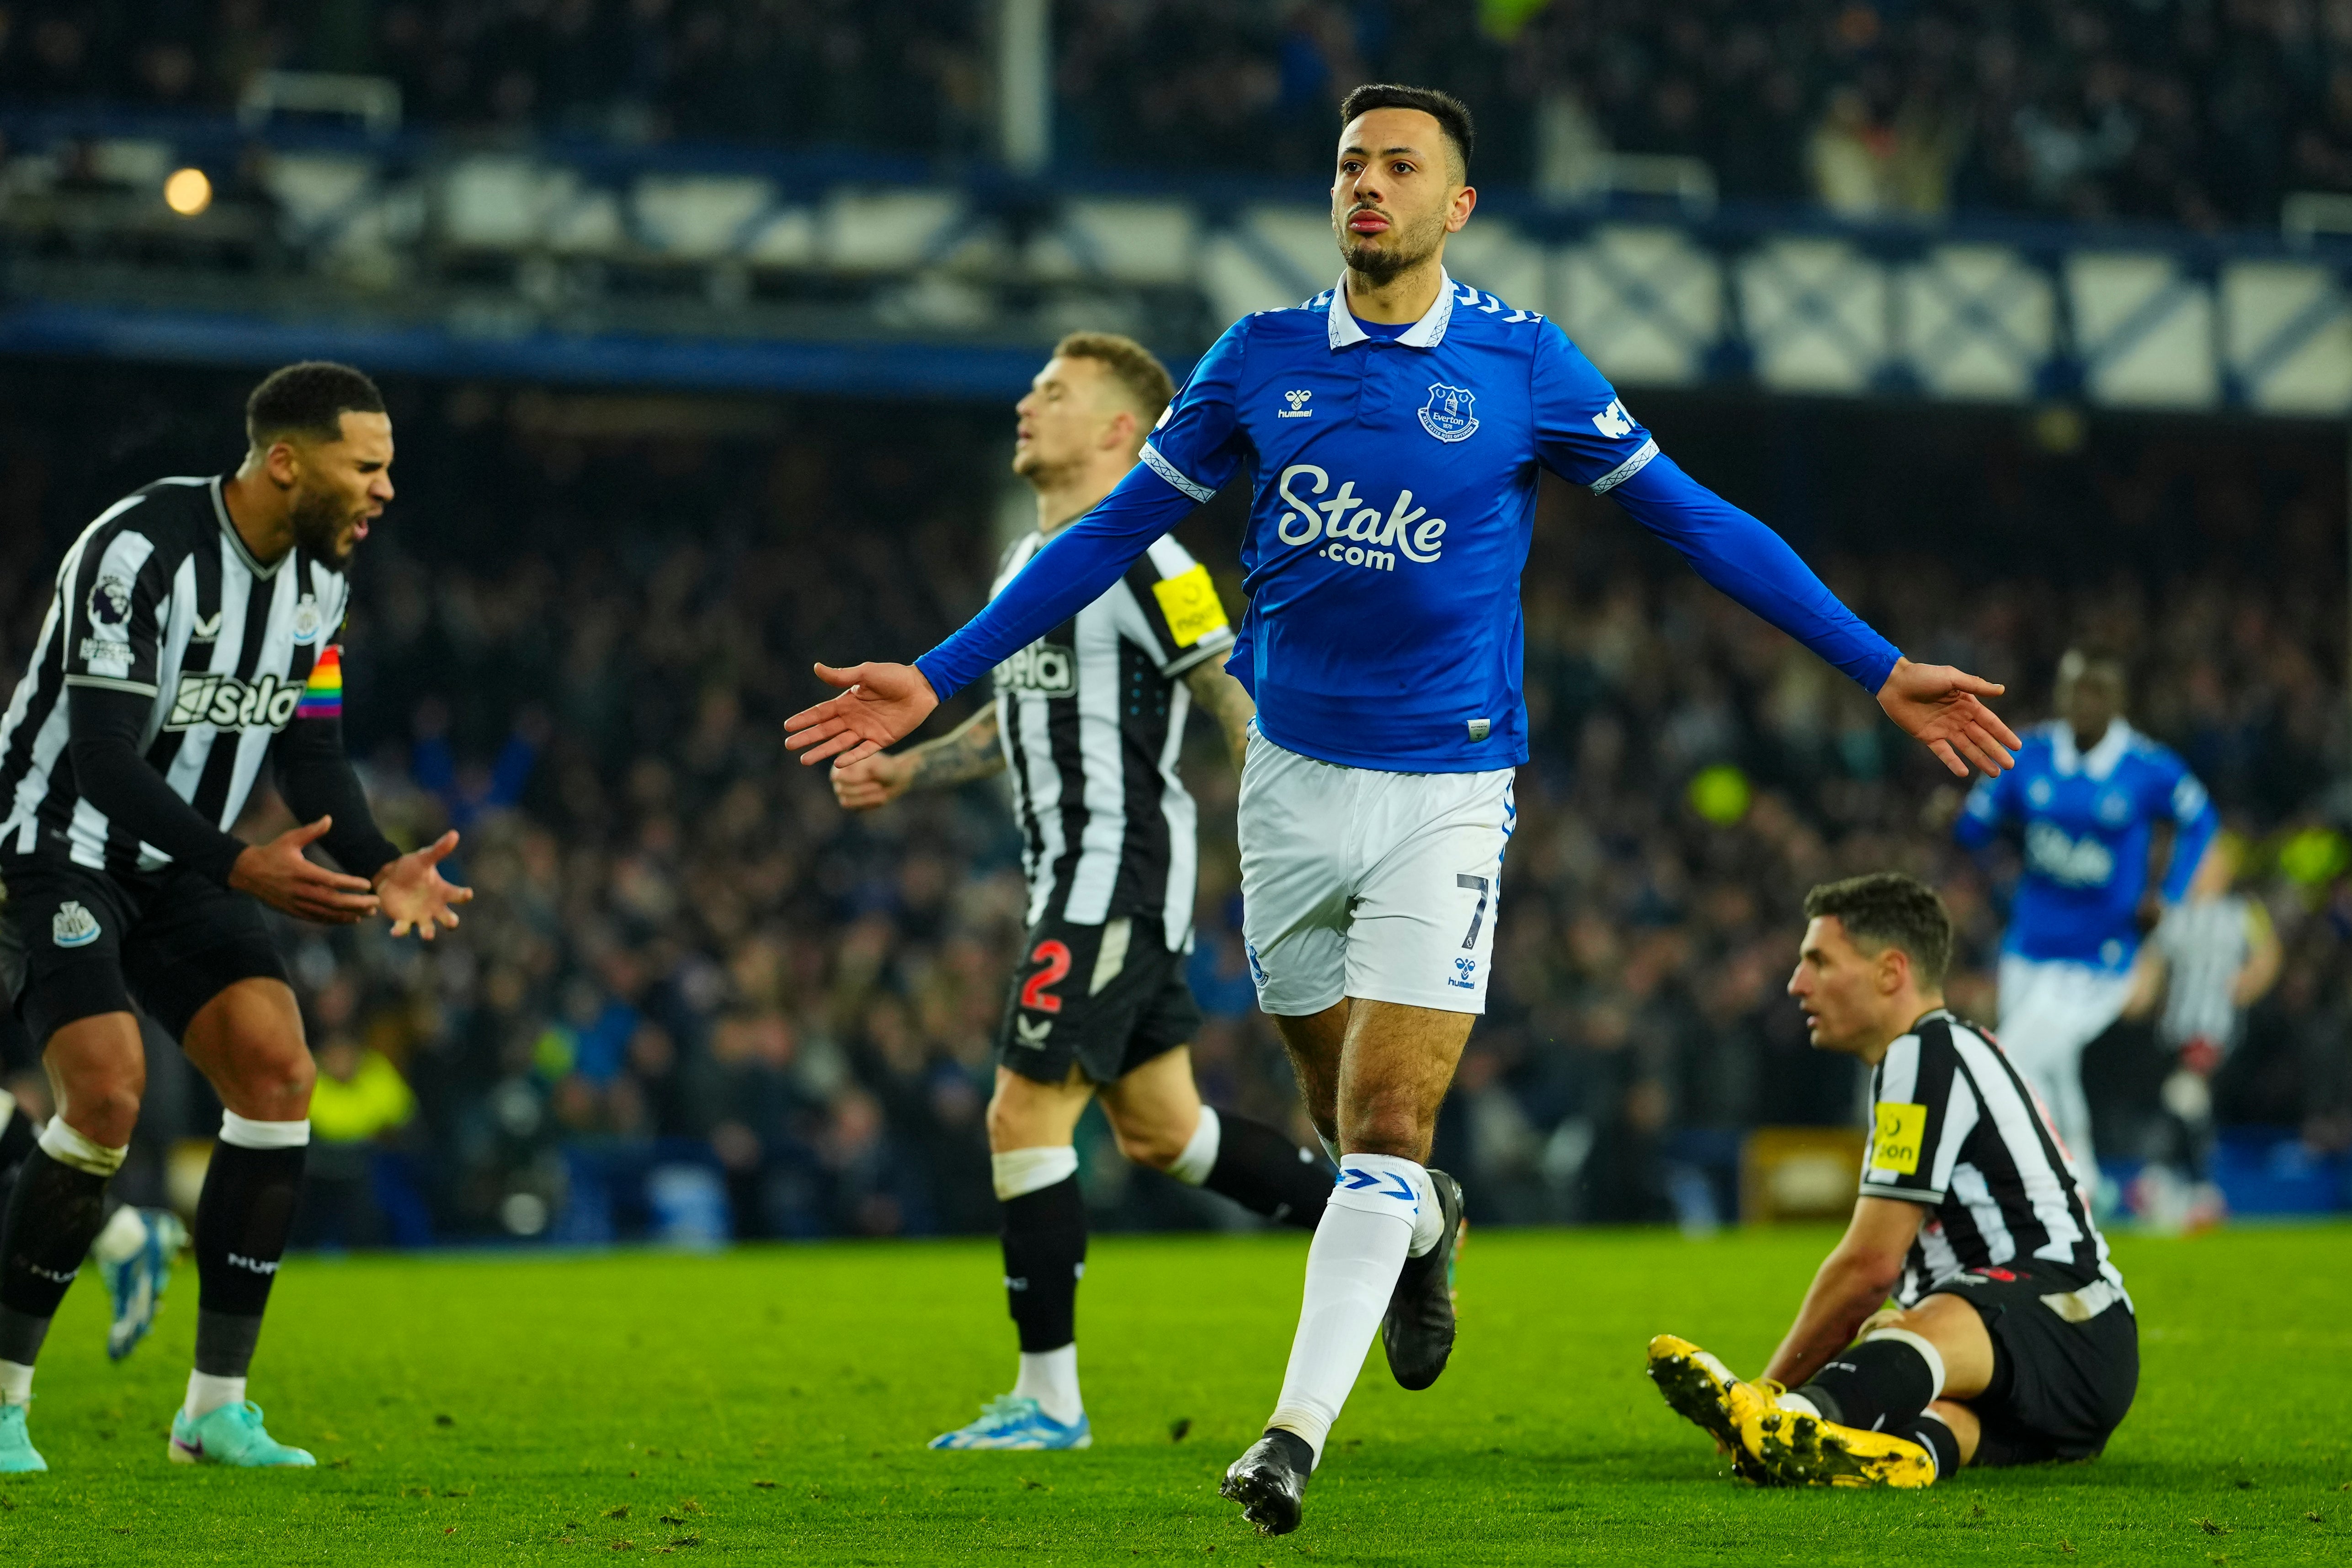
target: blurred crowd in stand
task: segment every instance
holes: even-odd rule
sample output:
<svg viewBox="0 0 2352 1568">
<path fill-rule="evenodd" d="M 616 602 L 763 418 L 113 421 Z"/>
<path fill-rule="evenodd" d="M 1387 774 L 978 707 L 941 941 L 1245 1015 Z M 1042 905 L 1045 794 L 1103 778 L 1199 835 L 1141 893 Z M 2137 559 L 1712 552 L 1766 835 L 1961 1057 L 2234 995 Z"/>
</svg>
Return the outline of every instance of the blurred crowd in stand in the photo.
<svg viewBox="0 0 2352 1568">
<path fill-rule="evenodd" d="M 345 721 L 388 831 L 407 843 L 458 825 L 461 873 L 478 892 L 460 931 L 427 949 L 364 930 L 284 929 L 322 1073 L 311 1240 L 857 1235 L 986 1229 L 996 1224 L 981 1119 L 1022 901 L 1015 840 L 994 780 L 853 819 L 782 749 L 778 720 L 811 697 L 810 660 L 912 656 L 979 605 L 995 553 L 1008 420 L 987 411 L 550 393 L 394 382 L 400 497 L 358 558 Z M 1871 867 L 1910 867 L 1944 888 L 1964 933 L 1954 1001 L 1983 1019 L 2012 854 L 1973 862 L 1922 824 L 1948 779 L 1839 676 L 1712 593 L 1606 501 L 1548 487 L 1528 578 L 1528 682 L 1535 740 L 1505 884 L 1491 1014 L 1475 1033 L 1438 1137 L 1485 1219 L 1728 1219 L 1740 1134 L 1759 1124 L 1851 1124 L 1859 1102 L 1851 1063 L 1811 1053 L 1784 984 L 1809 883 Z M 2247 872 L 2286 941 L 2287 968 L 2218 1085 L 2223 1120 L 2282 1126 L 2321 1152 L 2352 1145 L 2352 998 L 2344 802 L 2328 789 L 2346 772 L 2341 445 L 2334 432 L 2205 424 L 2188 441 L 2156 427 L 1843 409 L 1833 418 L 1759 421 L 1749 404 L 1649 399 L 1643 413 L 1688 466 L 1783 527 L 1851 601 L 1911 652 L 2012 683 L 2004 710 L 2021 723 L 2047 711 L 2050 672 L 2070 639 L 2089 637 L 2132 660 L 2134 719 L 2180 747 L 2252 847 Z M 137 483 L 232 462 L 238 377 L 42 364 L 0 373 L 0 637 L 14 675 L 37 632 L 57 556 L 89 515 Z M 1255 1009 L 1238 937 L 1233 777 L 1212 734 L 1187 753 L 1207 835 L 1192 980 L 1207 1016 L 1193 1052 L 1209 1099 L 1280 1122 L 1296 1114 L 1276 1035 Z M 1124 1166 L 1094 1121 L 1081 1139 L 1102 1224 L 1238 1223 L 1220 1201 Z M 162 1050 L 137 1170 L 161 1180 L 169 1140 L 210 1130 L 204 1089 Z M 2128 1118 L 2158 1078 L 2127 1040 L 2109 1052 L 2102 1147 L 2129 1154 Z M 1234 497 L 1185 526 L 1235 610 Z"/>
<path fill-rule="evenodd" d="M 1055 7 L 1058 155 L 1074 163 L 1307 173 L 1328 159 L 1334 101 L 1362 79 L 1405 79 L 1444 86 L 1469 99 L 1486 125 L 1485 181 L 1565 193 L 1607 183 L 1607 152 L 1674 154 L 1705 161 L 1729 198 L 1816 199 L 1851 214 L 1933 215 L 1956 207 L 2178 222 L 2198 228 L 2274 223 L 2284 193 L 2352 190 L 2352 3 L 2342 0 L 1688 0 L 1671 6 L 1617 0 L 1065 0 Z M 273 68 L 378 73 L 399 83 L 410 120 L 473 132 L 539 131 L 642 141 L 677 138 L 843 145 L 953 156 L 985 155 L 992 123 L 990 5 L 972 0 L 15 0 L 0 6 L 0 96 L 19 103 L 102 99 L 166 105 L 230 105 L 254 72 Z"/>
</svg>

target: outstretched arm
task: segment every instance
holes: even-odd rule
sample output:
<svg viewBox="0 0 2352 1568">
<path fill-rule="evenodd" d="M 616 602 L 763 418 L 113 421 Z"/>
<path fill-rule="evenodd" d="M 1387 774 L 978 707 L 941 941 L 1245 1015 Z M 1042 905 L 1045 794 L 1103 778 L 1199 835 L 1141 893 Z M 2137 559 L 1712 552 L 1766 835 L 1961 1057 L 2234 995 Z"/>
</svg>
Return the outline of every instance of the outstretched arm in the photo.
<svg viewBox="0 0 2352 1568">
<path fill-rule="evenodd" d="M 1990 778 L 2011 767 L 2019 740 L 1981 699 L 2000 695 L 2004 688 L 1948 666 L 1915 664 L 1842 603 L 1776 532 L 1695 481 L 1664 455 L 1655 455 L 1608 491 L 1643 526 L 1674 546 L 1709 584 L 1798 640 L 1874 694 L 1888 717 L 1931 749 L 1953 773 L 1965 777 L 1971 766 Z"/>
<path fill-rule="evenodd" d="M 860 761 L 909 733 L 943 700 L 1100 597 L 1153 542 L 1188 515 L 1202 498 L 1178 488 L 1146 463 L 1129 471 L 1104 501 L 1038 551 L 1015 579 L 965 626 L 909 666 L 875 663 L 841 670 L 818 664 L 818 677 L 844 693 L 785 719 L 787 747 L 802 751 L 804 765 L 837 756 L 844 764 Z"/>
<path fill-rule="evenodd" d="M 846 810 L 873 810 L 911 790 L 951 787 L 995 774 L 1005 768 L 995 706 L 983 707 L 949 735 L 902 753 L 877 753 L 857 762 L 835 766 L 829 776 L 837 800 Z"/>
<path fill-rule="evenodd" d="M 1244 766 L 1247 755 L 1249 724 L 1255 716 L 1255 704 L 1247 691 L 1223 669 L 1222 663 L 1204 663 L 1187 673 L 1183 678 L 1196 704 L 1218 723 L 1237 771 Z"/>
</svg>

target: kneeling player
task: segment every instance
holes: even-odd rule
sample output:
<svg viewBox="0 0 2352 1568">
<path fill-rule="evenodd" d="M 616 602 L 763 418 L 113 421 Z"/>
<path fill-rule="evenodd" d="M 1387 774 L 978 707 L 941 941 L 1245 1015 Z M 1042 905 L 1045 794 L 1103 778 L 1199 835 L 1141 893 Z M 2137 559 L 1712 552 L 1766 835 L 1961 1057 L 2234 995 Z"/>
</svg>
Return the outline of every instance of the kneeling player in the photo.
<svg viewBox="0 0 2352 1568">
<path fill-rule="evenodd" d="M 2095 1458 L 2130 1406 L 2139 1360 L 2134 1308 L 2047 1114 L 1996 1042 L 1944 1009 L 1940 989 L 1952 940 L 1948 915 L 1935 892 L 1909 876 L 1885 873 L 1813 888 L 1804 904 L 1809 924 L 1789 990 L 1804 1007 L 1814 1045 L 1871 1062 L 1874 1127 L 1851 1228 L 1820 1269 L 1791 1327 L 1759 1379 L 1741 1382 L 1696 1345 L 1666 1334 L 1651 1342 L 1649 1370 L 1671 1405 L 1717 1437 L 1744 1478 L 1772 1485 L 1925 1486 L 1967 1464 L 1998 1466 Z"/>
<path fill-rule="evenodd" d="M 1207 572 L 1171 539 L 1161 541 L 1108 591 L 997 670 L 995 703 L 948 737 L 899 754 L 877 754 L 832 772 L 836 796 L 850 810 L 872 809 L 909 789 L 954 785 L 1009 768 L 1030 889 L 1029 928 L 998 1041 L 996 1084 L 987 1118 L 996 1193 L 1003 1207 L 1004 1277 L 1021 1349 L 1019 1381 L 973 1423 L 934 1439 L 932 1448 L 1045 1449 L 1091 1445 L 1076 1367 L 1073 1312 L 1087 1242 L 1073 1134 L 1090 1097 L 1099 1097 L 1124 1155 L 1267 1216 L 1311 1229 L 1319 1221 L 1334 1178 L 1328 1166 L 1272 1128 L 1202 1104 L 1187 1048 L 1199 1017 L 1184 977 L 1196 873 L 1195 806 L 1174 768 L 1189 707 L 1196 700 L 1221 723 L 1236 762 L 1246 753 L 1251 698 L 1222 667 L 1234 638 Z M 1095 506 L 1127 473 L 1173 390 L 1166 371 L 1140 344 L 1108 333 L 1066 337 L 1020 403 L 1013 468 L 1035 489 L 1039 527 L 1007 551 L 994 590 L 1001 593 L 1052 535 Z"/>
</svg>

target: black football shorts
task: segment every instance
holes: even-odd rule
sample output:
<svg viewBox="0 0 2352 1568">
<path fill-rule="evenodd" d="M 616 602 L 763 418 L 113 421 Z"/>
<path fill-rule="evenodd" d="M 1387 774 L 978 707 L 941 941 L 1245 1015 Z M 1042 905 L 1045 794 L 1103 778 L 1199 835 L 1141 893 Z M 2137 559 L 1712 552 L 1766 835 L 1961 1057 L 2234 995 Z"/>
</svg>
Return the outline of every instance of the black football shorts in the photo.
<svg viewBox="0 0 2352 1568">
<path fill-rule="evenodd" d="M 1024 1077 L 1049 1084 L 1066 1081 L 1075 1062 L 1092 1083 L 1108 1083 L 1192 1038 L 1201 1017 L 1185 978 L 1185 953 L 1168 949 L 1160 920 L 1120 916 L 1098 925 L 1080 925 L 1055 920 L 1043 921 L 1025 934 L 1023 962 L 1015 970 L 995 1047 L 998 1062 Z"/>
<path fill-rule="evenodd" d="M 1983 1423 L 1975 1465 L 1995 1467 L 2095 1458 L 2126 1414 L 2137 1391 L 2138 1347 L 2135 1312 L 2121 1292 L 2099 1279 L 2037 1260 L 2018 1260 L 2006 1267 L 1975 1269 L 1940 1283 L 1930 1292 L 1958 1295 L 1976 1307 L 1994 1344 L 1994 1372 L 1986 1392 L 1966 1402 Z"/>
<path fill-rule="evenodd" d="M 22 968 L 13 1006 L 35 1051 L 41 1050 L 57 1029 L 83 1018 L 140 1007 L 176 1040 L 205 1004 L 239 979 L 289 977 L 264 923 L 259 902 L 184 868 L 169 865 L 157 872 L 120 874 L 87 868 L 58 856 L 11 856 L 0 867 L 8 895 L 0 909 L 12 968 Z"/>
</svg>

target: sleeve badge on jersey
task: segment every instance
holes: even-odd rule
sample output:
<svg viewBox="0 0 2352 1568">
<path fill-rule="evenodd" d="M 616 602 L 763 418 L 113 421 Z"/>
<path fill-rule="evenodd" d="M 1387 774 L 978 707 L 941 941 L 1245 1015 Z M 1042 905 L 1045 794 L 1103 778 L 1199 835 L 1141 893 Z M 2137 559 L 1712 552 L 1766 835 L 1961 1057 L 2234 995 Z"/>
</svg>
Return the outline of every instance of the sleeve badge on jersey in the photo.
<svg viewBox="0 0 2352 1568">
<path fill-rule="evenodd" d="M 1613 400 L 1602 412 L 1592 416 L 1591 423 L 1601 434 L 1612 439 L 1621 439 L 1629 435 L 1636 427 L 1635 422 L 1625 408 L 1621 400 Z"/>
<path fill-rule="evenodd" d="M 1475 433 L 1480 424 L 1474 413 L 1475 394 L 1467 390 L 1433 382 L 1429 388 L 1429 401 L 1419 413 L 1420 421 L 1429 434 L 1441 441 L 1451 444 L 1465 440 Z"/>
<path fill-rule="evenodd" d="M 295 716 L 308 719 L 340 718 L 342 711 L 342 678 L 340 644 L 331 644 L 320 652 L 310 674 L 296 708 Z"/>
<path fill-rule="evenodd" d="M 1927 1118 L 1927 1107 L 1921 1103 L 1879 1103 L 1875 1108 L 1875 1132 L 1872 1142 L 1870 1165 L 1873 1169 L 1910 1176 L 1917 1172 Z"/>
<path fill-rule="evenodd" d="M 1193 646 L 1207 635 L 1229 626 L 1229 620 L 1205 566 L 1197 563 L 1185 571 L 1152 584 L 1152 593 L 1169 626 L 1172 642 L 1179 649 Z"/>
</svg>

